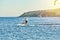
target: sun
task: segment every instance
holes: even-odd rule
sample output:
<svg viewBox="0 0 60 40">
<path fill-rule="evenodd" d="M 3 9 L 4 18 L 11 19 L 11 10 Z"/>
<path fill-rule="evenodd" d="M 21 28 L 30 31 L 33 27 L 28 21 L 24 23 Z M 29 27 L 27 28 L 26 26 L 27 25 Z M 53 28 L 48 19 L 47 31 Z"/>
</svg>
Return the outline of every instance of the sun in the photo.
<svg viewBox="0 0 60 40">
<path fill-rule="evenodd" d="M 53 3 L 54 7 L 55 8 L 60 8 L 60 0 L 54 0 L 54 5 Z"/>
<path fill-rule="evenodd" d="M 56 5 L 56 2 L 59 0 L 54 0 L 54 5 Z"/>
</svg>

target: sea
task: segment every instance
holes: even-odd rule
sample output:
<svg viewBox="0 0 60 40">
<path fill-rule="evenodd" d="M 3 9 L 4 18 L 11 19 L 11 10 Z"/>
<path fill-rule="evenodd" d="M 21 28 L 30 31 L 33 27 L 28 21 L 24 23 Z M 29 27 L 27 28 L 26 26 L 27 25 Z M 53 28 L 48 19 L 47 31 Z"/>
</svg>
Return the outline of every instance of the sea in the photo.
<svg viewBox="0 0 60 40">
<path fill-rule="evenodd" d="M 0 17 L 0 40 L 60 40 L 60 17 Z M 20 24 L 26 19 L 24 18 L 28 18 L 28 21 L 26 25 L 24 26 L 19 25 L 19 26 L 16 24 Z"/>
</svg>

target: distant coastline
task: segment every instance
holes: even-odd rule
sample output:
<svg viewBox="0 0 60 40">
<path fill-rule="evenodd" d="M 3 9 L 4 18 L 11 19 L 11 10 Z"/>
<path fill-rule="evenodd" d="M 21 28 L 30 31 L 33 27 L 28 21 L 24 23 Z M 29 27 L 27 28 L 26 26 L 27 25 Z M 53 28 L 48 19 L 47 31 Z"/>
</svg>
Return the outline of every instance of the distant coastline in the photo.
<svg viewBox="0 0 60 40">
<path fill-rule="evenodd" d="M 20 16 L 18 17 L 60 17 L 60 8 L 56 8 L 58 9 L 54 9 L 44 10 L 32 11 L 26 12 L 24 13 Z"/>
</svg>

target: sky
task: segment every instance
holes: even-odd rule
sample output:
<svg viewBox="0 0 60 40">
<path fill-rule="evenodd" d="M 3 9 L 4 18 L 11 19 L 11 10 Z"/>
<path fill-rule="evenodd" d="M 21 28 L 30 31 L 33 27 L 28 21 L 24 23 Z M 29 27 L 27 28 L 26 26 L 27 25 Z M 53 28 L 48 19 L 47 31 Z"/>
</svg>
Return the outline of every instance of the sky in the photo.
<svg viewBox="0 0 60 40">
<path fill-rule="evenodd" d="M 59 8 L 60 6 L 60 0 L 58 0 L 55 6 L 53 5 L 54 1 L 55 0 L 0 0 L 0 17 L 15 17 L 20 15 L 24 13 L 25 12 L 37 10 L 42 10 L 55 8 Z"/>
</svg>

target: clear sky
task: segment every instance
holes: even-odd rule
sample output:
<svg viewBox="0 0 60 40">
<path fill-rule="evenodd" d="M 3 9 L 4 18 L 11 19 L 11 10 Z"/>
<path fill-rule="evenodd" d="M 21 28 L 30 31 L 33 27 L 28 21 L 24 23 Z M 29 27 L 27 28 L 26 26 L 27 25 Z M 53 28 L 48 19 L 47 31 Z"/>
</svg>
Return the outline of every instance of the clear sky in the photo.
<svg viewBox="0 0 60 40">
<path fill-rule="evenodd" d="M 56 5 L 54 7 L 53 2 L 55 0 L 0 0 L 0 17 L 4 17 L 8 16 L 6 17 L 11 16 L 18 16 L 25 12 L 30 11 L 39 10 L 43 9 L 42 10 L 46 9 L 50 9 L 60 7 L 60 0 L 58 0 Z"/>
</svg>

